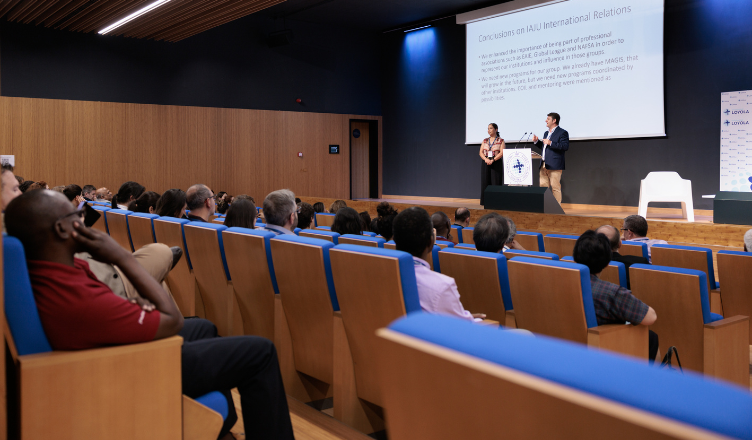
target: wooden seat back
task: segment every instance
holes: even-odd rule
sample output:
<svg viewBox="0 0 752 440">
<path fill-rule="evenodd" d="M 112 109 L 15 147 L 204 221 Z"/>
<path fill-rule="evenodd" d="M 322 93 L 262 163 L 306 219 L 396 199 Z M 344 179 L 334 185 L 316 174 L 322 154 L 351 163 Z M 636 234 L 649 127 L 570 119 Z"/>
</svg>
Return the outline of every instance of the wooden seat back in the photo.
<svg viewBox="0 0 752 440">
<path fill-rule="evenodd" d="M 525 250 L 525 251 L 518 250 L 510 249 L 504 252 L 504 256 L 508 259 L 516 257 L 525 257 L 538 258 L 548 260 L 553 260 L 555 261 L 559 260 L 559 256 L 553 253 L 530 251 Z"/>
<path fill-rule="evenodd" d="M 188 220 L 169 217 L 161 217 L 153 220 L 154 233 L 157 242 L 162 243 L 170 247 L 180 247 L 183 252 L 183 256 L 169 273 L 166 279 L 176 303 L 181 312 L 185 316 L 197 316 L 196 304 L 197 298 L 195 292 L 196 288 L 195 283 L 195 278 L 191 269 L 190 256 L 185 245 L 183 230 L 183 225 L 190 222 Z"/>
<path fill-rule="evenodd" d="M 739 437 L 738 433 L 752 432 L 752 423 L 747 415 L 752 411 L 752 396 L 745 390 L 689 374 L 668 374 L 658 368 L 576 345 L 548 338 L 533 338 L 440 315 L 416 314 L 402 319 L 379 331 L 378 336 L 383 339 L 386 355 L 381 365 L 385 406 L 388 415 L 387 428 L 390 438 L 401 440 L 422 438 L 444 440 L 465 438 L 578 439 L 593 437 L 593 429 L 603 429 L 620 439 L 715 439 Z M 650 383 L 651 392 L 645 392 L 645 383 Z"/>
<path fill-rule="evenodd" d="M 560 259 L 567 256 L 572 256 L 575 243 L 579 236 L 573 235 L 550 234 L 543 237 L 546 252 L 557 254 Z"/>
<path fill-rule="evenodd" d="M 722 250 L 718 252 L 717 259 L 719 278 L 723 279 L 723 287 L 721 290 L 721 296 L 723 305 L 723 309 L 725 316 L 743 315 L 752 317 L 752 292 L 750 292 L 750 286 L 752 286 L 752 253 L 748 252 L 739 252 Z M 750 344 L 752 344 L 752 330 L 750 330 Z"/>
<path fill-rule="evenodd" d="M 529 251 L 546 252 L 542 233 L 534 232 L 522 231 L 518 230 L 515 239 L 522 247 Z"/>
<path fill-rule="evenodd" d="M 326 226 L 330 227 L 333 225 L 334 221 L 335 214 L 323 213 L 315 213 L 315 222 L 316 220 L 315 226 Z"/>
<path fill-rule="evenodd" d="M 463 307 L 472 313 L 485 313 L 489 319 L 504 323 L 506 310 L 512 309 L 512 302 L 510 294 L 506 260 L 503 255 L 496 253 L 484 252 L 455 248 L 447 248 L 438 253 L 442 274 L 454 278 Z"/>
<path fill-rule="evenodd" d="M 670 346 L 676 346 L 680 354 L 682 367 L 703 372 L 703 348 L 704 340 L 703 325 L 704 321 L 702 300 L 708 302 L 708 314 L 709 312 L 709 303 L 707 291 L 702 291 L 700 283 L 707 283 L 703 272 L 695 270 L 688 270 L 684 273 L 671 272 L 669 267 L 635 264 L 630 267 L 630 281 L 633 295 L 654 309 L 658 318 L 650 328 L 659 335 L 660 351 L 664 354 Z"/>
<path fill-rule="evenodd" d="M 392 240 L 385 242 L 384 244 L 384 248 L 387 249 L 396 250 L 396 243 Z"/>
<path fill-rule="evenodd" d="M 379 238 L 370 236 L 349 234 L 339 235 L 338 244 L 349 244 L 365 246 L 380 248 L 383 248 L 385 242 L 387 241 L 382 238 Z"/>
<path fill-rule="evenodd" d="M 206 317 L 216 325 L 220 336 L 243 335 L 243 325 L 225 259 L 224 248 L 221 232 L 227 228 L 222 225 L 203 222 L 189 222 L 184 228 L 186 244 L 191 256 L 191 262 L 197 285 L 203 301 Z"/>
<path fill-rule="evenodd" d="M 243 324 L 243 334 L 261 336 L 274 341 L 274 303 L 275 295 L 278 291 L 275 272 L 270 258 L 271 254 L 269 240 L 277 235 L 269 231 L 234 227 L 222 231 L 225 255 L 234 290 Z"/>
<path fill-rule="evenodd" d="M 618 252 L 622 255 L 626 255 L 642 257 L 649 260 L 649 256 L 647 243 L 641 242 L 624 240 Z"/>
<path fill-rule="evenodd" d="M 652 246 L 652 264 L 662 266 L 699 270 L 706 274 L 709 291 L 717 288 L 716 284 L 712 259 L 712 251 L 708 248 L 671 245 L 657 244 Z"/>
<path fill-rule="evenodd" d="M 299 236 L 304 237 L 322 239 L 332 242 L 336 245 L 338 242 L 340 235 L 334 232 L 316 229 L 306 229 L 300 231 Z"/>
<path fill-rule="evenodd" d="M 626 269 L 624 263 L 614 261 L 610 261 L 608 265 L 597 276 L 602 280 L 627 288 Z M 574 262 L 573 257 L 565 257 L 561 260 Z"/>
<path fill-rule="evenodd" d="M 116 209 L 107 211 L 104 213 L 106 218 L 108 231 L 110 236 L 125 249 L 130 252 L 134 251 L 131 241 L 128 226 L 128 216 L 133 212 L 125 210 Z"/>
<path fill-rule="evenodd" d="M 339 310 L 329 259 L 329 250 L 335 245 L 325 240 L 285 236 L 280 236 L 271 240 L 271 246 L 275 270 L 278 277 L 279 290 L 292 341 L 295 369 L 310 376 L 329 384 L 333 384 L 333 329 L 332 320 L 333 312 Z"/>
<path fill-rule="evenodd" d="M 333 278 L 347 340 L 352 356 L 356 387 L 358 397 L 378 405 L 382 405 L 378 359 L 381 354 L 375 331 L 407 313 L 421 311 L 417 291 L 414 264 L 411 256 L 405 252 L 351 245 L 338 245 L 330 250 Z"/>
<path fill-rule="evenodd" d="M 590 287 L 589 272 L 585 266 L 563 261 L 549 261 L 535 258 L 517 257 L 507 261 L 510 284 L 510 289 L 517 327 L 539 333 L 585 344 L 587 343 L 588 328 L 597 326 Z"/>
<path fill-rule="evenodd" d="M 466 244 L 474 244 L 473 234 L 474 228 L 472 227 L 466 227 L 468 228 L 463 228 L 461 232 L 462 236 L 462 238 L 461 243 Z"/>
<path fill-rule="evenodd" d="M 155 214 L 133 213 L 128 218 L 128 224 L 131 241 L 135 251 L 146 245 L 155 243 L 155 238 L 153 224 L 153 220 L 160 217 Z"/>
</svg>

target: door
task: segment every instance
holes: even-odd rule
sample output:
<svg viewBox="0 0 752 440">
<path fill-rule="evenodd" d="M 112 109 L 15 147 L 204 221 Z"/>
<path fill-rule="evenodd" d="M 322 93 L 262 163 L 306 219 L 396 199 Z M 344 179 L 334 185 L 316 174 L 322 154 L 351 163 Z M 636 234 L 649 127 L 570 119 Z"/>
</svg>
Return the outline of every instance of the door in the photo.
<svg viewBox="0 0 752 440">
<path fill-rule="evenodd" d="M 369 149 L 370 145 L 369 122 L 350 121 L 350 139 L 351 199 L 369 198 L 370 192 L 370 170 Z"/>
</svg>

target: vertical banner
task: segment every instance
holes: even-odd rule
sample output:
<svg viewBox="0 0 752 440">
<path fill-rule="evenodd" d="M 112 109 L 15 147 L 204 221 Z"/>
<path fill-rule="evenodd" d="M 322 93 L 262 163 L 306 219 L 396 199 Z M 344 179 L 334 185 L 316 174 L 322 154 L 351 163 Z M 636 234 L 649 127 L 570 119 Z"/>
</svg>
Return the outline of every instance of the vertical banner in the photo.
<svg viewBox="0 0 752 440">
<path fill-rule="evenodd" d="M 752 191 L 752 128 L 750 124 L 752 112 L 752 91 L 739 91 L 735 92 L 726 92 L 721 94 L 721 152 L 720 191 L 727 191 L 748 192 Z"/>
</svg>

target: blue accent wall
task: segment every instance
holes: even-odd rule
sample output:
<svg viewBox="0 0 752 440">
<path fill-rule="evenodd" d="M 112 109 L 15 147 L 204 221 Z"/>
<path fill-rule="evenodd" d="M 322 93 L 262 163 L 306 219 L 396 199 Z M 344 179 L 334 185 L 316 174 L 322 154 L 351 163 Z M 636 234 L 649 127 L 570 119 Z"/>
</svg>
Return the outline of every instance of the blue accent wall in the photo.
<svg viewBox="0 0 752 440">
<path fill-rule="evenodd" d="M 720 159 L 720 96 L 721 92 L 752 89 L 752 25 L 752 1 L 695 0 L 666 0 L 664 53 L 665 59 L 665 111 L 667 138 L 573 141 L 567 154 L 567 168 L 562 177 L 563 203 L 634 206 L 638 205 L 640 180 L 652 171 L 677 171 L 683 178 L 692 180 L 695 208 L 712 210 L 712 201 L 700 197 L 718 191 Z M 382 36 L 382 103 L 384 123 L 384 194 L 441 197 L 480 198 L 480 162 L 477 145 L 464 146 L 465 96 L 465 28 L 450 18 L 433 24 L 434 46 L 420 51 L 422 63 L 414 64 L 407 49 L 411 47 L 410 34 L 389 33 Z M 490 115 L 488 122 L 504 123 Z M 562 127 L 566 128 L 566 115 L 562 114 Z M 551 111 L 556 111 L 556 103 L 551 103 Z"/>
</svg>

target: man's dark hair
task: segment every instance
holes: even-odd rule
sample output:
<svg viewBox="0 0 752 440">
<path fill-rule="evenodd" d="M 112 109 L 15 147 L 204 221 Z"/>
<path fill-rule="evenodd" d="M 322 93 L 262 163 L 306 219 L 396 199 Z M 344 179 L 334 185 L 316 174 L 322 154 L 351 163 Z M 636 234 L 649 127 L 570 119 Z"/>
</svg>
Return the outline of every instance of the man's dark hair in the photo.
<svg viewBox="0 0 752 440">
<path fill-rule="evenodd" d="M 229 208 L 224 222 L 224 226 L 231 227 L 239 227 L 251 229 L 255 229 L 255 224 L 258 212 L 254 203 L 248 198 L 235 199 Z"/>
<path fill-rule="evenodd" d="M 300 204 L 302 202 L 300 198 L 296 197 L 295 200 L 296 205 Z"/>
<path fill-rule="evenodd" d="M 200 208 L 206 201 L 208 199 L 212 197 L 212 191 L 206 185 L 200 184 L 196 184 L 191 187 L 186 193 L 187 210 L 192 210 Z M 195 186 L 195 188 L 192 192 L 192 190 Z"/>
<path fill-rule="evenodd" d="M 0 175 L 1 175 L 8 171 L 13 172 L 14 172 L 14 167 L 8 163 L 2 163 L 4 164 L 0 165 Z"/>
<path fill-rule="evenodd" d="M 17 175 L 15 177 L 19 184 L 20 185 L 26 180 L 22 177 Z"/>
<path fill-rule="evenodd" d="M 345 207 L 338 210 L 331 227 L 331 231 L 342 235 L 349 234 L 361 235 L 362 233 L 363 227 L 361 219 L 359 215 L 355 209 L 349 207 Z"/>
<path fill-rule="evenodd" d="M 432 215 L 431 218 L 433 226 L 436 231 L 436 235 L 449 239 L 451 231 L 451 225 L 449 217 L 442 211 L 438 211 Z"/>
<path fill-rule="evenodd" d="M 546 116 L 550 116 L 553 120 L 555 120 L 556 125 L 560 125 L 560 115 L 557 113 L 554 112 L 550 113 Z"/>
<path fill-rule="evenodd" d="M 630 215 L 624 219 L 624 228 L 627 229 L 635 234 L 640 237 L 646 237 L 648 232 L 648 225 L 647 220 L 643 217 L 639 215 Z"/>
<path fill-rule="evenodd" d="M 92 185 L 85 185 L 82 190 L 83 193 L 96 192 L 96 187 Z"/>
<path fill-rule="evenodd" d="M 574 246 L 573 257 L 575 262 L 587 266 L 593 275 L 598 274 L 608 265 L 611 260 L 612 254 L 610 243 L 608 238 L 604 235 L 592 230 L 587 230 L 578 238 Z"/>
<path fill-rule="evenodd" d="M 509 235 L 509 224 L 506 218 L 497 213 L 492 212 L 481 217 L 476 224 L 473 231 L 473 239 L 477 250 L 496 253 L 501 251 L 506 243 Z"/>
<path fill-rule="evenodd" d="M 129 181 L 122 184 L 118 191 L 118 193 L 113 196 L 111 204 L 111 209 L 117 209 L 119 204 L 126 205 L 130 202 L 131 196 L 135 200 L 145 191 L 145 187 L 136 182 L 132 181 Z"/>
<path fill-rule="evenodd" d="M 186 204 L 186 193 L 180 189 L 171 189 L 164 192 L 158 201 L 155 210 L 157 215 L 169 217 L 178 217 L 183 208 Z"/>
<path fill-rule="evenodd" d="M 466 220 L 470 217 L 470 212 L 468 208 L 461 207 L 456 209 L 454 217 L 456 223 L 464 222 Z"/>
<path fill-rule="evenodd" d="M 8 234 L 17 238 L 21 241 L 28 255 L 33 250 L 38 250 L 47 247 L 50 234 L 57 219 L 68 210 L 72 210 L 70 203 L 64 202 L 66 198 L 49 190 L 43 190 L 28 191 L 12 200 L 5 209 L 5 221 Z"/>
<path fill-rule="evenodd" d="M 403 211 L 395 216 L 392 227 L 397 251 L 398 250 L 407 252 L 416 257 L 421 257 L 427 248 L 433 244 L 433 225 L 430 217 L 428 213 L 425 209 L 418 207 L 411 207 Z"/>
<path fill-rule="evenodd" d="M 325 208 L 323 203 L 321 202 L 316 202 L 315 204 L 314 202 L 313 208 L 315 213 L 323 213 L 325 212 Z"/>
<path fill-rule="evenodd" d="M 595 230 L 597 231 L 595 232 L 605 235 L 609 240 L 610 247 L 612 251 L 617 251 L 619 247 L 620 241 L 620 235 L 618 229 L 610 225 L 604 225 Z M 602 232 L 608 229 L 608 233 Z"/>
<path fill-rule="evenodd" d="M 22 193 L 27 191 L 31 185 L 32 185 L 36 182 L 30 180 L 26 180 L 28 181 L 25 181 L 19 185 L 19 189 Z"/>
<path fill-rule="evenodd" d="M 302 202 L 300 204 L 298 215 L 298 228 L 304 229 L 308 229 L 312 223 L 312 219 L 315 214 L 313 206 L 308 203 Z"/>
<path fill-rule="evenodd" d="M 67 197 L 69 201 L 73 201 L 77 196 L 81 196 L 82 194 L 82 189 L 79 185 L 73 184 L 71 184 L 66 186 L 63 190 L 63 194 Z"/>
</svg>

